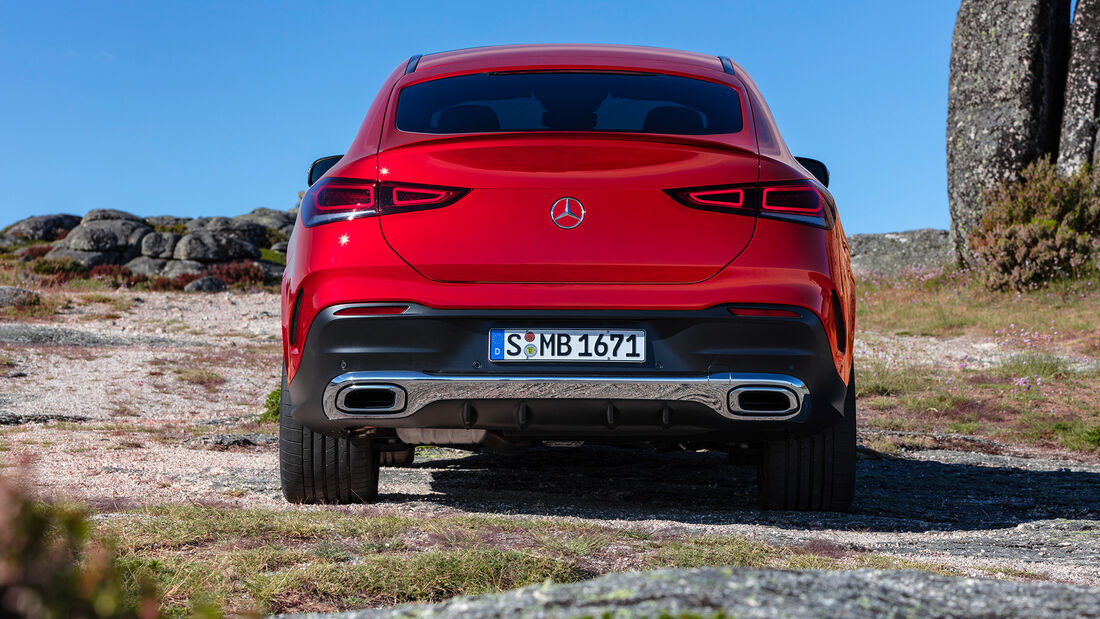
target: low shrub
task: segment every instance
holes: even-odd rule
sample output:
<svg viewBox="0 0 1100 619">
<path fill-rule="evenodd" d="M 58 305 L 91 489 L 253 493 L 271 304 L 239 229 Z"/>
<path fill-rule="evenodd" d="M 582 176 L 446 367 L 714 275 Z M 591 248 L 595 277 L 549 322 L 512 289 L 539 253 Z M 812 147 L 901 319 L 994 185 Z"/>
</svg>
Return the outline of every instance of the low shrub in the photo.
<svg viewBox="0 0 1100 619">
<path fill-rule="evenodd" d="M 147 281 L 148 277 L 144 275 L 132 273 L 130 269 L 124 266 L 118 265 L 99 265 L 91 269 L 88 274 L 90 278 L 100 280 L 105 282 L 112 287 L 132 287 L 140 283 Z"/>
<path fill-rule="evenodd" d="M 159 613 L 154 583 L 147 579 L 138 580 L 116 560 L 114 551 L 110 546 L 92 538 L 89 524 L 83 511 L 74 508 L 31 501 L 0 479 L 0 617 L 117 617 L 122 618 L 157 617 Z"/>
<path fill-rule="evenodd" d="M 24 255 L 30 259 L 34 260 L 42 258 L 52 250 L 53 246 L 49 244 L 42 244 L 38 245 L 33 245 L 26 248 Z"/>
<path fill-rule="evenodd" d="M 157 276 L 149 279 L 140 286 L 148 290 L 157 292 L 176 291 L 181 291 L 190 283 L 202 277 L 200 274 L 182 274 L 172 278 Z"/>
<path fill-rule="evenodd" d="M 237 261 L 223 264 L 216 264 L 209 267 L 208 274 L 221 280 L 230 286 L 247 287 L 256 287 L 264 285 L 266 277 L 263 269 L 253 261 Z"/>
<path fill-rule="evenodd" d="M 265 423 L 273 423 L 279 421 L 281 401 L 281 388 L 276 388 L 267 395 L 259 421 Z"/>
<path fill-rule="evenodd" d="M 1020 181 L 1007 183 L 985 194 L 986 208 L 978 227 L 971 233 L 970 244 L 985 271 L 988 287 L 998 290 L 1013 289 L 1021 291 L 1040 287 L 1055 279 L 1083 277 L 1096 269 L 1091 259 L 1100 249 L 1100 172 L 1086 165 L 1072 175 L 1062 176 L 1049 158 L 1044 158 L 1023 170 Z"/>
<path fill-rule="evenodd" d="M 79 262 L 70 258 L 44 258 L 34 262 L 31 267 L 32 272 L 42 275 L 84 275 L 88 270 Z"/>
</svg>

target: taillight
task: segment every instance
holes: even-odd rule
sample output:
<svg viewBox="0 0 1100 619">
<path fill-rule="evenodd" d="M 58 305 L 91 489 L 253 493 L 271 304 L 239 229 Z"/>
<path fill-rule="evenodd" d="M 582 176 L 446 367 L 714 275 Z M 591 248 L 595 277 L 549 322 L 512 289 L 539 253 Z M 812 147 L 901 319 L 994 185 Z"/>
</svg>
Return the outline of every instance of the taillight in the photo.
<svg viewBox="0 0 1100 619">
<path fill-rule="evenodd" d="M 834 218 L 830 199 L 814 182 L 806 180 L 794 181 L 778 181 L 772 183 L 701 187 L 666 190 L 668 194 L 682 204 L 696 209 L 779 219 L 831 229 Z"/>
<path fill-rule="evenodd" d="M 738 208 L 742 207 L 744 203 L 744 189 L 736 188 L 738 189 L 726 189 L 699 191 L 689 192 L 687 195 L 690 200 L 702 205 L 711 205 Z"/>
<path fill-rule="evenodd" d="M 763 191 L 762 210 L 768 211 L 809 216 L 819 216 L 823 213 L 824 204 L 821 195 L 816 188 L 811 186 L 793 186 L 765 187 Z"/>
<path fill-rule="evenodd" d="M 320 179 L 307 192 L 302 200 L 301 213 L 304 225 L 308 227 L 338 221 L 348 221 L 363 217 L 375 216 L 381 213 L 394 213 L 443 207 L 452 204 L 467 193 L 466 189 L 392 183 L 388 182 L 378 183 L 366 180 L 330 177 Z"/>
<path fill-rule="evenodd" d="M 451 201 L 455 196 L 457 190 L 434 188 L 403 186 L 394 186 L 392 190 L 392 206 L 397 207 L 407 207 L 412 206 L 435 205 Z"/>
</svg>

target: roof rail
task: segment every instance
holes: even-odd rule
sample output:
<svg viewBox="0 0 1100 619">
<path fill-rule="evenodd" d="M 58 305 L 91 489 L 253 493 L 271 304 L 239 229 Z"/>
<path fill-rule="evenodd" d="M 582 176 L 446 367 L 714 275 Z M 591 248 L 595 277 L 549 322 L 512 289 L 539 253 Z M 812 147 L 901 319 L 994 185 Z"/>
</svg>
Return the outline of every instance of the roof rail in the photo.
<svg viewBox="0 0 1100 619">
<path fill-rule="evenodd" d="M 734 75 L 735 74 L 733 69 L 732 62 L 728 57 L 722 56 L 718 56 L 723 68 L 724 72 L 730 75 Z"/>
<path fill-rule="evenodd" d="M 418 63 L 422 56 L 423 55 L 418 54 L 412 56 L 408 61 L 405 71 L 406 75 L 411 73 L 415 71 L 417 67 Z"/>
</svg>

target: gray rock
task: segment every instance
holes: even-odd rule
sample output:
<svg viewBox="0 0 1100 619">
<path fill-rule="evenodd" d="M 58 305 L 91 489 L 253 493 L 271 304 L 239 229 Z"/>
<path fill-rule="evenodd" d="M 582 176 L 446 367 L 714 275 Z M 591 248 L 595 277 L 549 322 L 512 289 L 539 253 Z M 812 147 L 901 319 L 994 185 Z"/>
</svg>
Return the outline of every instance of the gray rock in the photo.
<svg viewBox="0 0 1100 619">
<path fill-rule="evenodd" d="M 36 305 L 40 302 L 40 296 L 34 291 L 18 287 L 10 286 L 0 286 L 0 307 L 22 307 Z"/>
<path fill-rule="evenodd" d="M 200 262 L 188 260 L 171 260 L 166 263 L 160 275 L 172 279 L 181 275 L 201 275 L 204 270 L 204 265 Z"/>
<path fill-rule="evenodd" d="M 27 345 L 93 347 L 110 346 L 133 346 L 138 345 L 173 348 L 188 344 L 184 340 L 153 336 L 137 335 L 127 336 L 119 333 L 102 334 L 71 328 L 40 324 L 18 323 L 0 323 L 0 342 Z"/>
<path fill-rule="evenodd" d="M 244 241 L 256 246 L 263 246 L 268 233 L 264 226 L 254 222 L 220 217 L 200 218 L 188 222 L 187 229 L 189 233 L 200 232 L 207 232 Z"/>
<path fill-rule="evenodd" d="M 57 260 L 70 259 L 78 262 L 87 269 L 104 264 L 112 264 L 116 262 L 117 256 L 115 253 L 107 253 L 72 250 L 62 247 L 55 246 L 45 257 L 47 259 Z"/>
<path fill-rule="evenodd" d="M 260 251 L 254 244 L 231 235 L 210 231 L 202 230 L 185 235 L 177 243 L 172 256 L 178 260 L 193 260 L 203 262 L 224 262 L 242 259 L 254 259 L 260 257 Z"/>
<path fill-rule="evenodd" d="M 129 261 L 125 265 L 132 273 L 142 275 L 149 277 L 155 277 L 160 275 L 168 261 L 167 260 L 145 256 L 140 256 Z"/>
<path fill-rule="evenodd" d="M 138 216 L 127 212 L 111 209 L 93 209 L 84 216 L 82 223 L 86 223 L 94 221 L 111 220 L 120 220 L 131 221 L 144 224 L 145 220 Z"/>
<path fill-rule="evenodd" d="M 283 265 L 268 261 L 263 260 L 259 260 L 254 262 L 264 271 L 264 277 L 266 282 L 275 282 L 282 279 L 285 268 Z"/>
<path fill-rule="evenodd" d="M 904 232 L 879 234 L 856 234 L 848 237 L 853 271 L 858 275 L 895 275 L 924 268 L 935 269 L 951 264 L 955 257 L 948 230 L 921 229 Z"/>
<path fill-rule="evenodd" d="M 205 435 L 186 441 L 184 445 L 194 449 L 217 450 L 223 450 L 234 447 L 251 447 L 275 444 L 278 440 L 276 436 L 270 434 L 250 433 L 243 434 L 223 434 Z"/>
<path fill-rule="evenodd" d="M 288 242 L 282 241 L 284 242 L 278 242 L 272 245 L 270 249 L 275 252 L 283 254 L 286 254 L 289 246 Z"/>
<path fill-rule="evenodd" d="M 279 229 L 279 232 L 287 237 L 288 239 L 292 237 L 292 234 L 294 229 L 294 225 L 290 224 Z"/>
<path fill-rule="evenodd" d="M 141 252 L 143 256 L 158 258 L 172 258 L 176 245 L 181 237 L 179 234 L 168 232 L 153 232 L 148 234 L 142 239 L 141 246 Z"/>
<path fill-rule="evenodd" d="M 192 281 L 183 288 L 187 292 L 196 292 L 214 293 L 226 291 L 227 287 L 223 281 L 215 277 L 209 276 Z"/>
<path fill-rule="evenodd" d="M 1069 67 L 1066 84 L 1065 105 L 1062 122 L 1059 146 L 1058 167 L 1063 174 L 1072 173 L 1085 164 L 1092 162 L 1098 127 L 1097 118 L 1100 114 L 1100 0 L 1078 0 L 1074 14 L 1071 38 Z"/>
<path fill-rule="evenodd" d="M 33 423 L 36 424 L 46 424 L 52 422 L 65 422 L 76 423 L 88 421 L 88 417 L 75 415 L 51 414 L 22 414 L 0 413 L 0 426 L 21 425 Z"/>
<path fill-rule="evenodd" d="M 54 241 L 60 236 L 79 225 L 81 221 L 80 217 L 68 214 L 34 216 L 21 220 L 10 226 L 4 232 L 4 236 L 23 241 L 32 240 Z"/>
<path fill-rule="evenodd" d="M 150 226 L 171 227 L 179 225 L 186 226 L 187 223 L 191 221 L 191 218 L 186 218 L 164 215 L 145 218 L 145 222 Z"/>
<path fill-rule="evenodd" d="M 249 213 L 235 217 L 234 220 L 250 222 L 262 225 L 267 228 L 278 230 L 288 225 L 293 225 L 295 216 L 287 212 L 268 208 L 257 208 Z"/>
<path fill-rule="evenodd" d="M 982 193 L 988 189 L 1011 178 L 1041 155 L 1054 152 L 1058 142 L 1069 31 L 1070 0 L 962 0 L 954 30 L 950 66 L 947 130 L 947 161 L 952 243 L 961 260 L 968 263 L 972 260 L 967 237 L 983 213 Z"/>
<path fill-rule="evenodd" d="M 112 220 L 94 220 L 83 223 L 72 230 L 57 246 L 68 249 L 87 252 L 109 252 L 138 255 L 142 238 L 151 232 L 151 228 L 140 221 L 114 219 Z"/>
<path fill-rule="evenodd" d="M 562 585 L 540 584 L 497 595 L 455 598 L 435 605 L 412 605 L 310 617 L 379 618 L 411 618 L 462 617 L 466 619 L 515 618 L 710 616 L 720 613 L 739 618 L 832 617 L 1022 617 L 1039 619 L 1100 616 L 1100 595 L 1088 587 L 1057 584 L 939 576 L 917 571 L 856 570 L 850 571 L 790 571 L 716 567 L 697 569 L 677 569 L 609 574 L 589 581 Z"/>
</svg>

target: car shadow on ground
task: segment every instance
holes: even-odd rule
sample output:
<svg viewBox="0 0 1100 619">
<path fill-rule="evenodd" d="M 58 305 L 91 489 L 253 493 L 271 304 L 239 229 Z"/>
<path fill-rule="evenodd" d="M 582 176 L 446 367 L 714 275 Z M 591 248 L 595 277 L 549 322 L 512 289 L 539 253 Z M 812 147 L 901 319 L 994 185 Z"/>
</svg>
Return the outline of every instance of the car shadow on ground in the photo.
<svg viewBox="0 0 1100 619">
<path fill-rule="evenodd" d="M 979 457 L 958 462 L 909 459 L 861 459 L 858 464 L 857 496 L 851 513 L 764 512 L 756 508 L 756 468 L 730 465 L 721 452 L 670 452 L 585 445 L 580 447 L 535 448 L 514 456 L 483 452 L 464 457 L 418 463 L 409 469 L 383 469 L 381 502 L 400 502 L 412 500 L 435 502 L 467 511 L 625 520 L 660 520 L 709 525 L 749 523 L 796 529 L 841 529 L 871 531 L 930 531 L 998 529 L 1033 521 L 1055 519 L 1100 519 L 1100 473 L 1068 470 L 1031 470 L 990 464 Z M 423 495 L 385 493 L 386 480 L 415 482 L 418 478 L 436 492 Z"/>
</svg>

